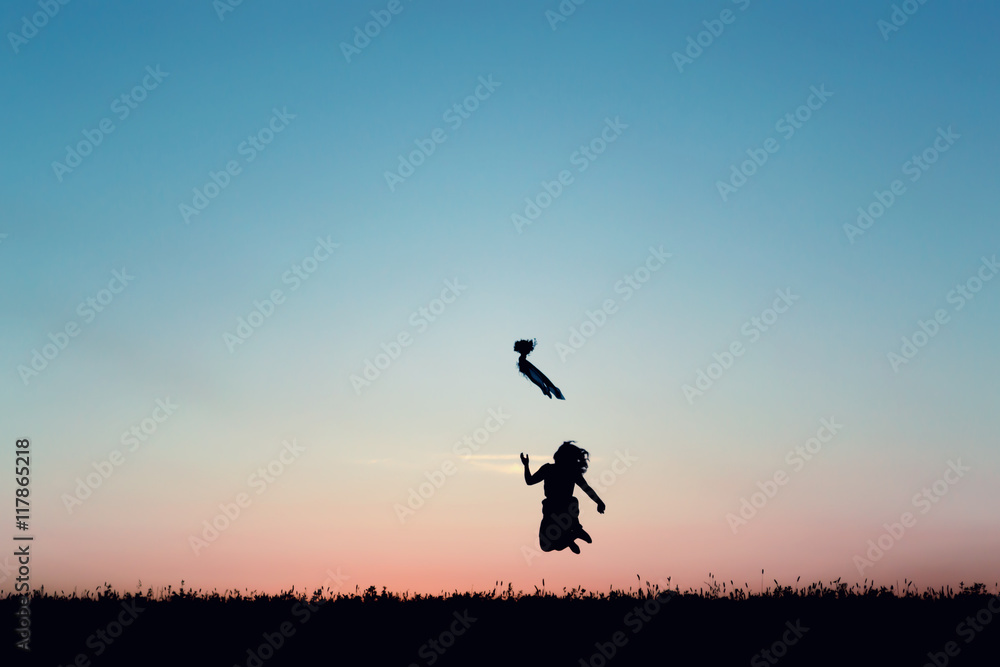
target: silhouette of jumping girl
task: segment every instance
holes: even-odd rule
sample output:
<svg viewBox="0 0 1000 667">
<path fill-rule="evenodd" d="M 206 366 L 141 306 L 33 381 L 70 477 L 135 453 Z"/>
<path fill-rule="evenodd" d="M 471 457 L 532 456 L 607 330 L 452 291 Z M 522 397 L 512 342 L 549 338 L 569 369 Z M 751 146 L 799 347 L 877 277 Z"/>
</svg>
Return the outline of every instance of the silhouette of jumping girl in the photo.
<svg viewBox="0 0 1000 667">
<path fill-rule="evenodd" d="M 545 497 L 542 503 L 543 516 L 539 529 L 539 542 L 543 552 L 568 548 L 576 554 L 580 554 L 580 548 L 574 540 L 581 539 L 590 544 L 593 538 L 582 528 L 578 518 L 580 511 L 578 501 L 573 495 L 574 486 L 579 486 L 597 505 L 597 511 L 603 515 L 606 505 L 583 478 L 583 474 L 588 468 L 588 452 L 576 446 L 573 441 L 565 441 L 553 455 L 554 463 L 545 463 L 532 475 L 529 466 L 529 457 L 521 452 L 520 458 L 524 468 L 525 483 L 531 486 L 543 480 Z"/>
<path fill-rule="evenodd" d="M 535 340 L 518 340 L 514 345 L 514 351 L 519 352 L 518 367 L 520 372 L 527 378 L 540 388 L 543 394 L 551 399 L 553 395 L 560 400 L 564 400 L 562 393 L 549 379 L 530 362 L 526 358 L 529 353 L 535 348 Z"/>
</svg>

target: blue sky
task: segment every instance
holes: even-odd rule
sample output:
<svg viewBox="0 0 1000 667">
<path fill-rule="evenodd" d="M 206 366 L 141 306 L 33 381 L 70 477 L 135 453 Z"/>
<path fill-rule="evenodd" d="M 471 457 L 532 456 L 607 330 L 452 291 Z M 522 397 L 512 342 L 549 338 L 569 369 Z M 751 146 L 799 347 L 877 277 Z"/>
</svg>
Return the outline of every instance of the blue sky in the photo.
<svg viewBox="0 0 1000 667">
<path fill-rule="evenodd" d="M 6 205 L 0 240 L 4 432 L 38 442 L 34 478 L 40 538 L 92 555 L 54 584 L 109 580 L 114 565 L 149 581 L 222 581 L 206 555 L 193 555 L 186 538 L 288 437 L 307 443 L 309 464 L 293 468 L 226 537 L 246 581 L 285 585 L 258 557 L 282 514 L 298 515 L 297 560 L 287 577 L 304 582 L 335 564 L 400 588 L 465 586 L 506 575 L 527 585 L 542 575 L 603 584 L 643 571 L 695 580 L 709 561 L 739 577 L 764 565 L 790 575 L 860 578 L 851 558 L 957 456 L 975 469 L 871 575 L 923 577 L 930 584 L 996 574 L 974 555 L 995 547 L 996 470 L 998 282 L 989 283 L 959 312 L 947 297 L 1000 251 L 995 190 L 998 8 L 927 2 L 886 39 L 878 21 L 891 21 L 892 2 L 584 3 L 558 24 L 545 17 L 557 2 L 409 2 L 350 60 L 342 48 L 389 3 L 245 2 L 221 16 L 208 0 L 159 6 L 72 1 L 23 42 L 10 38 L 40 6 L 19 0 L 4 7 L 6 105 L 0 183 Z M 540 464 L 570 437 L 592 451 L 596 475 L 626 446 L 643 462 L 607 491 L 608 515 L 588 519 L 606 531 L 591 560 L 524 562 L 519 547 L 534 540 L 538 495 L 518 482 L 518 451 Z M 844 421 L 843 433 L 771 503 L 771 515 L 734 536 L 724 518 L 831 415 Z M 407 526 L 391 510 L 498 406 L 514 417 Z M 62 497 L 167 395 L 181 406 L 81 507 L 68 512 Z M 563 389 L 566 403 L 548 402 L 516 373 L 512 342 L 537 336 L 533 361 Z M 284 299 L 253 335 L 231 352 L 223 337 L 277 288 Z M 894 369 L 887 358 L 941 308 L 951 317 L 909 363 Z M 402 332 L 414 339 L 372 384 L 356 392 L 350 379 Z M 689 401 L 683 390 L 736 340 L 747 349 L 704 394 Z M 618 308 L 578 352 L 562 359 L 556 348 L 609 298 Z M 907 188 L 872 227 L 853 239 L 844 230 L 897 178 Z M 771 138 L 780 145 L 738 191 L 722 199 L 718 184 Z M 627 300 L 614 287 L 661 246 L 672 258 Z M 800 298 L 752 344 L 740 330 L 772 305 L 780 289 Z M 404 182 L 388 187 L 385 175 L 438 129 L 444 138 Z M 81 330 L 37 376 L 18 371 L 71 321 Z M 77 309 L 124 269 L 135 279 L 88 323 Z M 566 169 L 573 179 L 530 226 L 511 221 Z M 104 119 L 115 127 L 69 174 L 53 168 Z M 232 160 L 239 170 L 199 214 L 186 221 L 181 211 Z M 131 553 L 152 558 L 148 572 L 101 555 L 123 530 L 135 530 Z M 319 239 L 338 246 L 296 290 L 282 277 L 313 254 Z M 831 94 L 789 138 L 775 125 L 822 88 Z M 448 280 L 465 288 L 424 331 L 410 319 L 440 296 Z M 950 129 L 955 139 L 914 182 L 903 167 Z M 674 58 L 722 15 L 729 23 L 681 72 Z M 250 162 L 245 144 L 279 113 L 281 131 Z M 580 152 L 610 124 L 618 127 L 613 141 L 581 171 Z M 148 87 L 125 119 L 113 103 L 145 82 Z M 446 114 L 478 91 L 480 97 L 457 128 Z M 790 541 L 814 534 L 823 554 L 799 553 Z M 439 567 L 414 571 L 375 547 Z M 472 546 L 456 535 L 490 535 Z M 933 549 L 950 529 L 949 549 Z"/>
</svg>

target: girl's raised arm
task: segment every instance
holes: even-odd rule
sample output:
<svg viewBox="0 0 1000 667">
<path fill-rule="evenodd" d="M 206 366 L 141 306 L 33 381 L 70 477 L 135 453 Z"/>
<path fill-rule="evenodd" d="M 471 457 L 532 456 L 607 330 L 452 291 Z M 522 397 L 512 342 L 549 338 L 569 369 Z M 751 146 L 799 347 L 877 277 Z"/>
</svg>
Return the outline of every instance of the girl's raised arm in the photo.
<svg viewBox="0 0 1000 667">
<path fill-rule="evenodd" d="M 545 465 L 539 468 L 533 476 L 530 472 L 529 465 L 529 457 L 522 453 L 521 452 L 520 457 L 524 467 L 524 478 L 527 485 L 533 485 L 543 480 L 544 478 L 544 473 Z"/>
</svg>

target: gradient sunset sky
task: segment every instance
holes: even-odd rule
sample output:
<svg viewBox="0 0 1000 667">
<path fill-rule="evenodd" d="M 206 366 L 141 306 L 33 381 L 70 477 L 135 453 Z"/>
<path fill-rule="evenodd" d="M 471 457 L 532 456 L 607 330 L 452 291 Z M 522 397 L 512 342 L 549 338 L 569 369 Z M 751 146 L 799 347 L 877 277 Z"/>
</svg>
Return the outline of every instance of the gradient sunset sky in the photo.
<svg viewBox="0 0 1000 667">
<path fill-rule="evenodd" d="M 171 2 L 72 2 L 41 21 L 38 2 L 16 0 L 0 9 L 4 34 L 0 244 L 0 400 L 5 451 L 30 438 L 34 586 L 67 591 L 101 584 L 254 589 L 314 588 L 339 571 L 346 585 L 428 592 L 491 588 L 498 579 L 523 589 L 628 586 L 642 579 L 696 587 L 711 574 L 735 582 L 844 580 L 935 586 L 998 579 L 1000 483 L 999 226 L 996 180 L 1000 7 L 990 3 L 912 3 L 915 14 L 895 13 L 891 2 L 562 2 L 477 2 Z M 542 486 L 525 487 L 517 454 L 528 453 L 533 471 L 569 438 L 592 453 L 588 478 L 608 505 L 603 516 L 581 492 L 582 523 L 595 539 L 581 553 L 537 553 Z M 566 401 L 549 400 L 516 371 L 516 339 L 538 338 L 530 359 L 564 391 Z M 0 492 L 13 505 L 13 454 L 0 472 Z M 10 556 L 0 560 L 0 592 L 13 590 Z"/>
</svg>

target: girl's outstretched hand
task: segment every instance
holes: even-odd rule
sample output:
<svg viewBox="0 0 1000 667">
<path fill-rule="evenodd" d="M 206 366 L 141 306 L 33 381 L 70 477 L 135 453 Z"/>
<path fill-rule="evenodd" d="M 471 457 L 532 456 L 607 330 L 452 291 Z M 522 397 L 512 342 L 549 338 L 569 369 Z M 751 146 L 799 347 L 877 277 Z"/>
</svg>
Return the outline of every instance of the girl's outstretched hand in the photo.
<svg viewBox="0 0 1000 667">
<path fill-rule="evenodd" d="M 529 457 L 527 456 L 523 453 L 520 454 L 520 459 L 523 465 L 528 466 L 529 464 Z"/>
<path fill-rule="evenodd" d="M 598 513 L 602 514 L 605 512 L 606 506 L 603 502 L 601 502 L 597 505 L 597 509 Z"/>
</svg>

